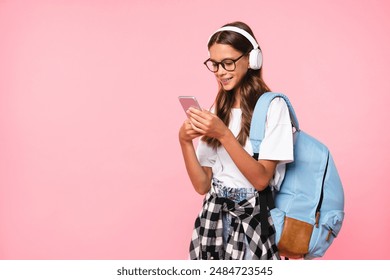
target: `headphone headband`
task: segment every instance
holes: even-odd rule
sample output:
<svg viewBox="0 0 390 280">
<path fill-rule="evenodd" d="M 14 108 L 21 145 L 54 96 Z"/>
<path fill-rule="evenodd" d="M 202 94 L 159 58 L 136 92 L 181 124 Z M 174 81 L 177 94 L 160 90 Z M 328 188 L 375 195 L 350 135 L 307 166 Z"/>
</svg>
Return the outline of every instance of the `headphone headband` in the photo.
<svg viewBox="0 0 390 280">
<path fill-rule="evenodd" d="M 255 49 L 259 48 L 259 46 L 255 39 L 254 39 L 252 35 L 243 29 L 233 26 L 224 26 L 213 33 L 209 40 L 210 40 L 213 35 L 218 32 L 225 31 L 232 31 L 238 33 L 242 35 L 252 44 L 254 50 Z"/>
</svg>

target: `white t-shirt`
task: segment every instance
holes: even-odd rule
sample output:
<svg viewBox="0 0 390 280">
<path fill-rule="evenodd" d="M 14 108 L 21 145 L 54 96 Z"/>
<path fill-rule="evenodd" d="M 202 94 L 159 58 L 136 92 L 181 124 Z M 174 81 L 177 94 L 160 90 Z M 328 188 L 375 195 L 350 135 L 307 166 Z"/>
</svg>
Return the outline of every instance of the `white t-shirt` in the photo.
<svg viewBox="0 0 390 280">
<path fill-rule="evenodd" d="M 293 161 L 293 129 L 291 123 L 287 105 L 282 98 L 276 97 L 271 103 L 268 110 L 266 123 L 265 134 L 264 138 L 260 146 L 259 159 L 274 160 L 281 161 L 277 164 L 274 176 L 269 184 L 278 190 L 282 182 L 285 174 L 285 164 Z M 212 168 L 213 177 L 223 182 L 225 186 L 234 188 L 253 187 L 251 183 L 247 180 L 234 163 L 230 156 L 222 145 L 215 149 L 209 146 L 203 141 L 199 141 L 197 149 L 197 156 L 201 166 L 206 166 Z M 236 138 L 241 128 L 242 111 L 238 108 L 233 108 L 231 112 L 231 116 L 229 128 Z M 252 156 L 253 152 L 249 136 L 243 148 Z"/>
</svg>

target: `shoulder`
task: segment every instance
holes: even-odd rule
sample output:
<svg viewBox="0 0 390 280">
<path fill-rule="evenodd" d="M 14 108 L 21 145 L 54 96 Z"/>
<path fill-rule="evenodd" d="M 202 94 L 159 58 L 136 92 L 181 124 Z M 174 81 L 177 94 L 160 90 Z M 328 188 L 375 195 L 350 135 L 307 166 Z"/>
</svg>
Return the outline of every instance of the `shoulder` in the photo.
<svg viewBox="0 0 390 280">
<path fill-rule="evenodd" d="M 268 109 L 267 116 L 267 122 L 269 125 L 272 124 L 279 124 L 290 123 L 289 109 L 288 108 L 287 104 L 284 99 L 280 97 L 277 97 L 272 100 Z"/>
<path fill-rule="evenodd" d="M 273 110 L 283 110 L 288 109 L 287 103 L 285 101 L 282 97 L 275 97 L 271 102 L 268 111 Z"/>
</svg>

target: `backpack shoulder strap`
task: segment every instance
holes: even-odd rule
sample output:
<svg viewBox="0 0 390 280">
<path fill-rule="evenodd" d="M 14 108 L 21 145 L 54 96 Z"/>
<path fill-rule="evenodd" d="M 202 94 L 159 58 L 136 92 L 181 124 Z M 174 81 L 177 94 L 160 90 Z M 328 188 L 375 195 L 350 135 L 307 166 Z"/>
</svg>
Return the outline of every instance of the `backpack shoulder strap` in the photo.
<svg viewBox="0 0 390 280">
<path fill-rule="evenodd" d="M 267 116 L 268 108 L 273 99 L 277 97 L 280 97 L 284 99 L 288 107 L 291 121 L 296 130 L 299 131 L 299 124 L 294 110 L 287 96 L 281 93 L 265 92 L 261 96 L 258 100 L 255 107 L 252 117 L 249 136 L 252 146 L 254 154 L 258 154 L 261 142 L 263 140 L 265 133 L 265 125 Z"/>
</svg>

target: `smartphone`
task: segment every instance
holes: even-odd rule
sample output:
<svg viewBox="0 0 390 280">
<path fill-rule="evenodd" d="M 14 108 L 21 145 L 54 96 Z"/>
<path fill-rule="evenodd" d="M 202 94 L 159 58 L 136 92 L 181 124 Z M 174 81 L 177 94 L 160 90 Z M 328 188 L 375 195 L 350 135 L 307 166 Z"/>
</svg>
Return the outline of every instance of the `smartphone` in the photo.
<svg viewBox="0 0 390 280">
<path fill-rule="evenodd" d="M 178 96 L 179 100 L 185 112 L 191 107 L 197 108 L 197 109 L 201 110 L 201 108 L 195 96 Z"/>
</svg>

